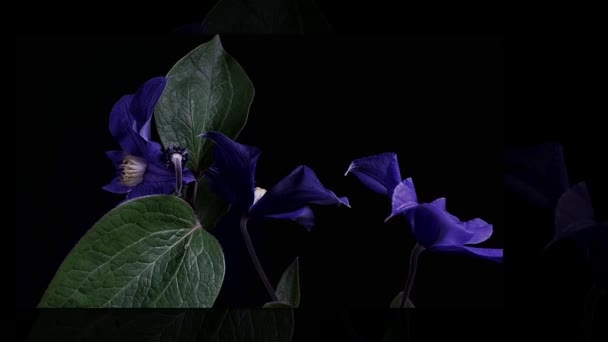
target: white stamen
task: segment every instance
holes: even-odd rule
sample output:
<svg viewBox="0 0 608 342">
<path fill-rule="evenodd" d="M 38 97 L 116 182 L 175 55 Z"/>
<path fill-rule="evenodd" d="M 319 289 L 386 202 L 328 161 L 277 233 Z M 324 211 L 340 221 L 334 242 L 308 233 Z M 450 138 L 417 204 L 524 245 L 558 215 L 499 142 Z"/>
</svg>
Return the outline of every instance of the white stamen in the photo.
<svg viewBox="0 0 608 342">
<path fill-rule="evenodd" d="M 175 191 L 176 194 L 181 197 L 182 187 L 183 187 L 182 180 L 182 166 L 183 156 L 179 153 L 175 153 L 171 155 L 171 161 L 175 167 L 176 180 Z"/>
<path fill-rule="evenodd" d="M 122 184 L 127 186 L 132 187 L 142 182 L 143 178 L 147 165 L 145 159 L 137 157 L 130 155 L 126 155 L 123 160 L 122 164 L 120 166 L 122 172 L 120 176 L 120 180 Z"/>
<path fill-rule="evenodd" d="M 267 190 L 263 188 L 259 187 L 256 187 L 254 190 L 254 200 L 253 204 L 254 204 L 266 194 Z"/>
</svg>

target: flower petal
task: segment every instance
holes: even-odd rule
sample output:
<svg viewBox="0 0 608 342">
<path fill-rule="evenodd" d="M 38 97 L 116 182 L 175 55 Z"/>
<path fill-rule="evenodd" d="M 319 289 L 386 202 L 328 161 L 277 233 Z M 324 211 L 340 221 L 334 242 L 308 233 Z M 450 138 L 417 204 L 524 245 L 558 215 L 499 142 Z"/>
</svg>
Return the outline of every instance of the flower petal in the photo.
<svg viewBox="0 0 608 342">
<path fill-rule="evenodd" d="M 123 194 L 128 192 L 133 188 L 124 185 L 120 182 L 119 178 L 116 177 L 109 183 L 101 188 L 109 192 L 119 194 Z"/>
<path fill-rule="evenodd" d="M 459 246 L 463 245 L 473 238 L 474 234 L 467 230 L 464 223 L 455 222 L 446 212 L 433 205 L 424 203 L 409 209 L 406 214 L 417 241 L 427 249 L 435 245 L 446 245 Z"/>
<path fill-rule="evenodd" d="M 166 77 L 157 77 L 151 79 L 144 83 L 136 93 L 131 103 L 130 111 L 133 118 L 136 121 L 139 135 L 146 141 L 150 141 L 150 125 L 154 109 L 165 87 L 167 81 Z"/>
<path fill-rule="evenodd" d="M 139 129 L 130 113 L 130 109 L 134 96 L 132 95 L 124 95 L 113 107 L 110 116 L 110 122 L 109 127 L 112 135 L 126 153 L 136 156 L 141 157 L 145 154 L 145 141 L 139 134 Z"/>
<path fill-rule="evenodd" d="M 125 156 L 126 155 L 124 151 L 108 151 L 107 150 L 106 155 L 112 162 L 115 166 L 116 166 L 120 165 L 123 161 Z"/>
<path fill-rule="evenodd" d="M 315 174 L 314 171 L 306 166 L 300 165 L 290 174 L 281 180 L 264 195 L 257 203 L 251 207 L 250 216 L 266 216 L 291 212 L 300 209 L 308 204 L 335 205 L 339 204 L 348 205 L 348 203 L 341 200 L 331 191 L 325 188 Z"/>
<path fill-rule="evenodd" d="M 454 252 L 462 253 L 484 258 L 490 260 L 498 262 L 503 262 L 503 249 L 487 248 L 481 248 L 464 246 L 438 245 L 440 246 L 435 246 L 430 249 L 431 251 Z"/>
<path fill-rule="evenodd" d="M 291 220 L 296 222 L 300 224 L 310 231 L 314 225 L 314 214 L 310 207 L 306 206 L 294 211 L 286 213 L 275 214 L 264 216 L 267 218 L 280 219 Z"/>
<path fill-rule="evenodd" d="M 221 133 L 217 132 L 207 132 L 200 136 L 210 139 L 215 143 L 214 150 L 214 165 L 205 173 L 210 182 L 210 185 L 218 194 L 235 207 L 242 208 L 249 208 L 254 198 L 254 181 L 256 165 L 261 152 L 257 147 L 249 146 L 237 143 Z"/>
<path fill-rule="evenodd" d="M 395 188 L 401 181 L 400 172 L 396 153 L 383 153 L 377 155 L 369 156 L 352 161 L 347 171 L 346 170 L 345 176 L 352 172 L 363 184 L 371 190 L 382 195 L 390 196 Z"/>
<path fill-rule="evenodd" d="M 446 199 L 445 197 L 441 197 L 436 199 L 429 204 L 431 204 L 444 211 L 446 211 Z"/>
<path fill-rule="evenodd" d="M 384 221 L 386 222 L 397 215 L 405 212 L 405 211 L 418 205 L 418 202 L 416 193 L 412 178 L 408 178 L 396 186 L 392 195 L 392 210 L 391 215 Z"/>
<path fill-rule="evenodd" d="M 493 226 L 480 218 L 476 218 L 471 220 L 464 222 L 466 231 L 467 230 L 473 234 L 472 238 L 466 244 L 477 244 L 485 241 L 489 239 L 493 233 Z"/>
<path fill-rule="evenodd" d="M 127 199 L 132 199 L 144 196 L 151 195 L 172 194 L 175 190 L 175 182 L 148 182 L 144 181 L 134 187 L 127 195 Z"/>
</svg>

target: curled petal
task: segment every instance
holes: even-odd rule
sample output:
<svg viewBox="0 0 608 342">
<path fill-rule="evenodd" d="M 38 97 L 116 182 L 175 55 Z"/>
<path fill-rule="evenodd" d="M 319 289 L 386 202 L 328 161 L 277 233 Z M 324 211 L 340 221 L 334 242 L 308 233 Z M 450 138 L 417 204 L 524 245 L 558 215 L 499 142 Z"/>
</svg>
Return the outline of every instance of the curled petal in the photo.
<svg viewBox="0 0 608 342">
<path fill-rule="evenodd" d="M 251 207 L 250 216 L 266 216 L 287 213 L 295 211 L 309 204 L 332 205 L 348 205 L 348 203 L 340 199 L 331 191 L 325 188 L 312 170 L 305 166 L 299 166 L 290 174 L 281 180 L 264 195 L 257 203 Z"/>
<path fill-rule="evenodd" d="M 357 177 L 363 184 L 371 190 L 382 195 L 390 196 L 397 185 L 400 183 L 401 179 L 396 153 L 382 153 L 358 159 L 352 161 L 348 169 L 345 174 L 345 176 L 351 173 Z"/>
<path fill-rule="evenodd" d="M 405 211 L 418 205 L 418 201 L 417 196 L 413 182 L 412 178 L 408 178 L 396 186 L 392 195 L 392 210 L 391 214 L 385 221 L 385 222 L 389 220 L 395 216 L 405 212 Z"/>
<path fill-rule="evenodd" d="M 474 234 L 466 229 L 465 224 L 456 222 L 442 210 L 433 205 L 424 203 L 412 208 L 406 214 L 417 241 L 427 249 L 435 245 L 441 245 L 462 246 L 473 238 Z"/>
<path fill-rule="evenodd" d="M 465 229 L 473 233 L 472 238 L 466 244 L 477 244 L 485 241 L 489 239 L 493 233 L 493 226 L 480 218 L 476 218 L 469 221 L 464 222 L 465 226 Z"/>
<path fill-rule="evenodd" d="M 257 161 L 261 152 L 257 147 L 249 146 L 237 143 L 223 134 L 218 132 L 208 132 L 200 136 L 210 139 L 215 143 L 214 150 L 214 165 L 205 173 L 210 182 L 211 187 L 222 197 L 234 206 L 243 208 L 247 208 L 253 203 L 254 195 L 254 180 Z"/>
<path fill-rule="evenodd" d="M 314 225 L 314 214 L 310 207 L 307 206 L 291 212 L 278 214 L 266 215 L 267 218 L 280 219 L 291 220 L 296 222 L 303 226 L 310 231 Z"/>
</svg>

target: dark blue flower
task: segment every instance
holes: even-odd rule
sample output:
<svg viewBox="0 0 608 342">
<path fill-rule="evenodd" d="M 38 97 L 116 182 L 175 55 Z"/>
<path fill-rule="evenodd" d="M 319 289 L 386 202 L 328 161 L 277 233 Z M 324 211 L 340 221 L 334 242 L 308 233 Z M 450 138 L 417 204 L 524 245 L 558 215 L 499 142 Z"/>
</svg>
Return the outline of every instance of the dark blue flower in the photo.
<svg viewBox="0 0 608 342">
<path fill-rule="evenodd" d="M 103 187 L 104 190 L 114 193 L 122 194 L 126 193 L 129 199 L 152 194 L 171 194 L 176 188 L 176 178 L 174 166 L 166 163 L 165 152 L 161 145 L 151 140 L 151 131 L 150 127 L 154 108 L 166 84 L 166 77 L 157 77 L 146 82 L 135 94 L 125 95 L 114 105 L 110 115 L 110 132 L 123 149 L 119 151 L 109 151 L 105 154 L 111 159 L 117 170 L 116 177 L 108 184 Z M 183 174 L 183 183 L 188 183 L 195 180 L 190 170 L 184 169 Z"/>
<path fill-rule="evenodd" d="M 222 198 L 231 204 L 231 211 L 239 213 L 246 218 L 268 218 L 294 220 L 309 229 L 314 225 L 314 215 L 308 204 L 331 205 L 349 205 L 346 197 L 337 197 L 334 193 L 323 186 L 313 171 L 308 166 L 299 166 L 268 191 L 255 186 L 255 174 L 257 161 L 261 153 L 258 148 L 237 143 L 219 132 L 207 132 L 202 136 L 214 141 L 214 165 L 207 170 L 205 174 L 208 179 L 213 190 L 217 192 Z"/>
<path fill-rule="evenodd" d="M 396 154 L 392 153 L 384 153 L 354 160 L 345 174 L 352 173 L 367 187 L 376 192 L 392 198 L 392 211 L 387 220 L 397 215 L 404 214 L 410 223 L 411 228 L 418 243 L 428 250 L 455 252 L 460 252 L 474 255 L 497 261 L 502 261 L 503 249 L 483 248 L 468 246 L 484 242 L 492 235 L 493 229 L 492 225 L 479 218 L 474 219 L 464 222 L 447 211 L 445 198 L 439 198 L 430 203 L 419 203 L 413 182 L 411 177 L 401 181 L 401 177 Z"/>
</svg>

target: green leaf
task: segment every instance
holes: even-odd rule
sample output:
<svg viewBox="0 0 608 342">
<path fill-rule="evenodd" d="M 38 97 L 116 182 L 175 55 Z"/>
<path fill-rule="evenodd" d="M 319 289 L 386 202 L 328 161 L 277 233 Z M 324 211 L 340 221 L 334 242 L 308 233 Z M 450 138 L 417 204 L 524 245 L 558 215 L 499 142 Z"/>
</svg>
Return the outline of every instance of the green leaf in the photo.
<svg viewBox="0 0 608 342">
<path fill-rule="evenodd" d="M 277 297 L 279 302 L 285 303 L 293 307 L 298 307 L 300 302 L 299 270 L 299 258 L 297 257 L 290 265 L 283 274 L 276 288 L 275 293 Z"/>
<path fill-rule="evenodd" d="M 127 308 L 150 307 L 211 307 L 217 296 L 223 281 L 225 269 L 223 252 L 217 240 L 202 228 L 189 205 L 178 197 L 162 195 L 143 197 L 125 202 L 102 217 L 83 237 L 64 260 L 40 302 L 38 307 L 122 307 Z"/>
<path fill-rule="evenodd" d="M 204 19 L 203 24 L 207 32 L 222 34 L 294 34 L 317 33 L 330 33 L 334 31 L 317 5 L 311 0 L 220 0 L 211 10 Z"/>
<path fill-rule="evenodd" d="M 249 109 L 254 97 L 254 89 L 253 84 L 239 64 L 222 47 L 219 36 L 215 36 L 212 40 L 197 47 L 175 64 L 168 74 L 168 81 L 156 107 L 155 117 L 160 137 L 164 146 L 177 145 L 188 148 L 191 157 L 186 166 L 198 174 L 212 163 L 211 149 L 213 143 L 207 139 L 202 139 L 199 135 L 207 131 L 218 131 L 233 139 L 238 135 L 246 123 Z"/>
<path fill-rule="evenodd" d="M 403 296 L 403 291 L 401 291 L 392 301 L 390 305 L 390 308 L 400 308 L 401 303 Z M 408 297 L 407 301 L 406 299 L 405 308 L 415 308 L 415 307 L 411 300 Z"/>
<path fill-rule="evenodd" d="M 26 341 L 158 341 L 250 342 L 259 341 L 282 342 L 290 341 L 293 333 L 294 319 L 292 310 L 249 310 L 245 309 L 233 310 L 224 309 L 202 310 L 168 309 L 160 310 L 41 310 Z"/>
<path fill-rule="evenodd" d="M 229 204 L 216 195 L 209 187 L 207 179 L 204 177 L 198 185 L 197 202 L 198 212 L 198 216 L 204 229 L 211 230 L 215 227 L 218 221 L 229 209 Z"/>
</svg>

